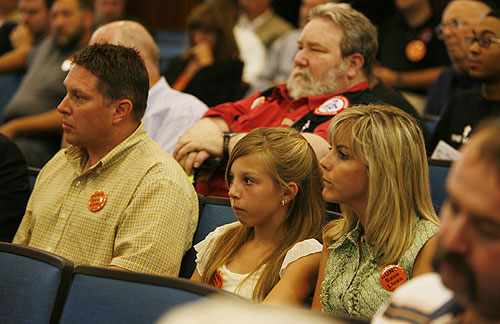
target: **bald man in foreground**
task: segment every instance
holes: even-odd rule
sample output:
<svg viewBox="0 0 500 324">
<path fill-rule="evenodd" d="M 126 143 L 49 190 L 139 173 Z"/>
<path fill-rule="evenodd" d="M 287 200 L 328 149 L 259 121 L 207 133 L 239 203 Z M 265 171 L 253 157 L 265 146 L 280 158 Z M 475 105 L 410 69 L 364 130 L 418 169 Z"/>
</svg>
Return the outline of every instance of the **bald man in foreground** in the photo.
<svg viewBox="0 0 500 324">
<path fill-rule="evenodd" d="M 172 89 L 164 78 L 160 76 L 159 67 L 159 50 L 152 36 L 142 24 L 132 21 L 115 21 L 102 26 L 95 31 L 90 40 L 89 44 L 106 43 L 136 48 L 139 52 L 145 63 L 149 78 L 149 92 L 146 111 L 142 120 L 145 129 L 151 138 L 160 144 L 159 145 L 171 155 L 179 137 L 195 122 L 199 120 L 208 108 L 205 104 L 195 97 Z"/>
</svg>

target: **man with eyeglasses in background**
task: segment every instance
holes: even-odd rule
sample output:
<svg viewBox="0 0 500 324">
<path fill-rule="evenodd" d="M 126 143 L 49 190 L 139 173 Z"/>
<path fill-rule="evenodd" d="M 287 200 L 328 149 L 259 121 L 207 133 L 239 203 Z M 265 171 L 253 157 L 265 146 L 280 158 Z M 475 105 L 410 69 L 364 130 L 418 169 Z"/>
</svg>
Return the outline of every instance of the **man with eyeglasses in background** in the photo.
<svg viewBox="0 0 500 324">
<path fill-rule="evenodd" d="M 431 145 L 432 150 L 442 140 L 457 149 L 464 143 L 468 142 L 474 128 L 479 121 L 487 117 L 500 116 L 500 9 L 496 9 L 491 12 L 473 28 L 470 34 L 466 35 L 465 40 L 469 50 L 468 57 L 470 77 L 479 80 L 481 84 L 481 89 L 463 91 L 452 97 L 436 129 Z"/>
<path fill-rule="evenodd" d="M 481 1 L 473 0 L 454 0 L 449 3 L 443 12 L 441 22 L 436 28 L 436 32 L 439 38 L 443 40 L 452 65 L 444 69 L 429 90 L 427 101 L 424 112 L 425 114 L 439 116 L 443 114 L 452 95 L 461 90 L 474 89 L 480 89 L 480 81 L 469 78 L 468 67 L 468 48 L 465 42 L 465 35 L 470 34 L 474 25 L 484 18 L 491 9 L 488 5 Z"/>
</svg>

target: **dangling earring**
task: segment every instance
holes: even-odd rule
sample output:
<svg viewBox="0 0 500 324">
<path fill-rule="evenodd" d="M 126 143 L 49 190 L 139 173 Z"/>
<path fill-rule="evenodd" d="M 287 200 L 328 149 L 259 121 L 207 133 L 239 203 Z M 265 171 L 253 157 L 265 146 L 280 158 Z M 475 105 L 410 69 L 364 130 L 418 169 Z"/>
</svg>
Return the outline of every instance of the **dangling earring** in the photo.
<svg viewBox="0 0 500 324">
<path fill-rule="evenodd" d="M 287 202 L 287 200 L 286 199 L 282 199 L 282 201 L 281 201 L 283 208 Z"/>
</svg>

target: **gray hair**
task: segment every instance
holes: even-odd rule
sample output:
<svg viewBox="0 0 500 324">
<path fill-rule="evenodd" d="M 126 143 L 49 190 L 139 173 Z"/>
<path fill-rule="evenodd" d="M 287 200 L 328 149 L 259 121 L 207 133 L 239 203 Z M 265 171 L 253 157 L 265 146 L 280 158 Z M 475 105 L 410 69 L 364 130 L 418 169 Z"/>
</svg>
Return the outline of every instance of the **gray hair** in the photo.
<svg viewBox="0 0 500 324">
<path fill-rule="evenodd" d="M 354 9 L 348 4 L 343 3 L 339 4 L 333 3 L 329 3 L 317 6 L 312 9 L 309 15 L 309 19 L 320 18 L 331 20 L 336 25 L 343 31 L 344 36 L 340 44 L 342 55 L 344 58 L 351 54 L 358 53 L 362 55 L 365 61 L 362 69 L 367 77 L 371 76 L 373 63 L 375 59 L 378 47 L 377 32 L 376 28 L 366 16 Z"/>
</svg>

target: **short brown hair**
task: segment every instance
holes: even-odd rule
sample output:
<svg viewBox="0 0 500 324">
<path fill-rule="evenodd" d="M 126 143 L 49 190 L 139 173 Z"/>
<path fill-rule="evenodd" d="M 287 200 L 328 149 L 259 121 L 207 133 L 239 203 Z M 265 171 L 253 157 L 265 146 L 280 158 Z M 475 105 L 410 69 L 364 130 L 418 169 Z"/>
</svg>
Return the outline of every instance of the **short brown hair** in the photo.
<svg viewBox="0 0 500 324">
<path fill-rule="evenodd" d="M 95 44 L 86 47 L 74 55 L 74 64 L 80 65 L 98 77 L 98 89 L 107 100 L 111 102 L 126 98 L 132 101 L 133 106 L 132 115 L 136 121 L 140 121 L 145 111 L 149 88 L 149 82 L 148 73 L 144 63 L 137 50 L 131 48 L 118 45 L 104 44 Z"/>
</svg>

